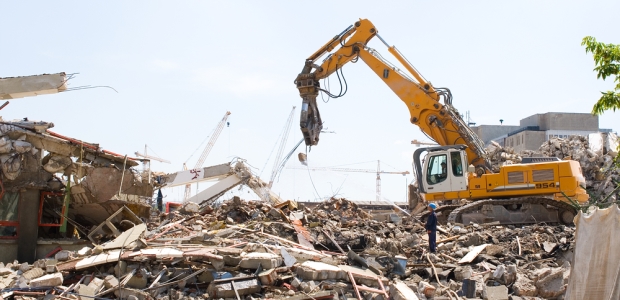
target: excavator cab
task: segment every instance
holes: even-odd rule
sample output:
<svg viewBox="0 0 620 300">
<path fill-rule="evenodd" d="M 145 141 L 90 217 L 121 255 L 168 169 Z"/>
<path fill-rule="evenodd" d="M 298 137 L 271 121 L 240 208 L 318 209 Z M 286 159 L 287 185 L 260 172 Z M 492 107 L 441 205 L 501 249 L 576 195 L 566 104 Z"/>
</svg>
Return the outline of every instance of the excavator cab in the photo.
<svg viewBox="0 0 620 300">
<path fill-rule="evenodd" d="M 414 167 L 416 171 L 417 180 L 422 193 L 431 193 L 450 192 L 467 190 L 468 183 L 467 174 L 467 158 L 464 145 L 459 145 L 455 146 L 433 147 L 417 149 L 414 155 Z M 421 162 L 420 155 L 424 152 L 427 152 L 424 158 Z"/>
</svg>

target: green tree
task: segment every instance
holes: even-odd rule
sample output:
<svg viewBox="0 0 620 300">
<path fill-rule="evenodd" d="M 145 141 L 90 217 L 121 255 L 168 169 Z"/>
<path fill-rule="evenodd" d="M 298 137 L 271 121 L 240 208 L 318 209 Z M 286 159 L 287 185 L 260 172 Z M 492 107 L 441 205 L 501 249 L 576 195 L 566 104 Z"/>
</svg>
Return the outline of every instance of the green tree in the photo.
<svg viewBox="0 0 620 300">
<path fill-rule="evenodd" d="M 608 77 L 613 77 L 616 84 L 613 90 L 601 92 L 602 96 L 593 107 L 592 114 L 596 115 L 600 115 L 607 110 L 613 110 L 620 109 L 620 45 L 608 44 L 597 42 L 595 38 L 590 36 L 583 38 L 581 45 L 586 47 L 586 53 L 592 53 L 595 63 L 594 71 L 597 71 L 597 78 L 601 78 L 604 80 Z"/>
</svg>

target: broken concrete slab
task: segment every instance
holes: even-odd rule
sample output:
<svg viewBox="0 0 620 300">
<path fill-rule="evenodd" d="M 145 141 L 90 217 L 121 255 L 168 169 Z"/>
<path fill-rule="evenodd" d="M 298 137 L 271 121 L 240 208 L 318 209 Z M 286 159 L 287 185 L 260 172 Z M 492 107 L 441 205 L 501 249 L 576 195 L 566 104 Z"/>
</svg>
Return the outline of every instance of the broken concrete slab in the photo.
<svg viewBox="0 0 620 300">
<path fill-rule="evenodd" d="M 91 298 L 89 299 L 95 298 L 96 292 L 95 288 L 84 284 L 80 284 L 79 286 L 75 288 L 78 292 L 80 296 L 85 298 L 87 299 Z"/>
<path fill-rule="evenodd" d="M 28 280 L 31 280 L 42 276 L 46 273 L 45 272 L 43 269 L 39 268 L 33 268 L 29 270 L 22 274 L 22 276 Z"/>
<path fill-rule="evenodd" d="M 414 291 L 410 288 L 403 282 L 401 281 L 397 281 L 399 282 L 394 283 L 389 286 L 390 294 L 391 297 L 395 300 L 418 300 L 418 298 Z"/>
<path fill-rule="evenodd" d="M 481 244 L 483 245 L 476 246 L 468 253 L 458 262 L 459 264 L 468 263 L 472 262 L 488 245 L 489 244 Z"/>
<path fill-rule="evenodd" d="M 268 269 L 258 274 L 258 276 L 260 280 L 263 285 L 274 285 L 274 284 L 278 277 L 276 270 L 277 269 Z"/>
<path fill-rule="evenodd" d="M 139 290 L 127 288 L 121 288 L 120 291 L 117 288 L 114 292 L 114 295 L 119 299 L 124 299 L 131 300 L 129 299 L 145 300 L 152 299 L 152 297 L 147 293 Z"/>
<path fill-rule="evenodd" d="M 483 290 L 483 299 L 486 300 L 508 300 L 508 289 L 505 285 L 502 285 L 498 286 L 486 286 Z"/>
<path fill-rule="evenodd" d="M 0 78 L 0 99 L 6 100 L 48 94 L 58 93 L 67 90 L 66 81 L 67 81 L 66 74 L 64 73 L 47 74 L 26 76 L 16 77 Z"/>
<path fill-rule="evenodd" d="M 120 256 L 120 250 L 114 250 L 108 252 L 99 254 L 84 258 L 76 263 L 75 268 L 77 270 L 84 269 L 90 267 L 107 263 L 112 262 L 118 261 Z"/>
<path fill-rule="evenodd" d="M 258 278 L 231 278 L 229 279 L 217 280 L 212 282 L 207 289 L 208 294 L 212 297 L 219 298 L 236 298 L 236 294 L 242 296 L 260 292 L 261 288 Z"/>
<path fill-rule="evenodd" d="M 8 268 L 0 268 L 0 276 L 4 276 L 6 275 L 13 274 L 16 273 L 12 270 Z"/>
<path fill-rule="evenodd" d="M 139 239 L 146 230 L 146 224 L 139 224 L 123 232 L 117 237 L 113 240 L 106 243 L 102 245 L 104 250 L 114 249 L 126 247 L 126 246 Z"/>
<path fill-rule="evenodd" d="M 254 269 L 258 269 L 259 265 L 266 269 L 270 269 L 279 267 L 283 261 L 282 257 L 278 255 L 270 253 L 262 253 L 255 252 L 251 253 L 247 253 L 243 254 L 239 265 L 241 268 Z"/>
<path fill-rule="evenodd" d="M 565 293 L 568 285 L 565 283 L 564 276 L 564 269 L 560 268 L 556 268 L 551 271 L 546 273 L 537 280 L 535 284 L 538 290 L 538 295 L 545 298 L 554 298 L 559 296 Z"/>
<path fill-rule="evenodd" d="M 517 274 L 517 278 L 515 283 L 513 285 L 514 294 L 518 296 L 531 296 L 529 297 L 537 296 L 538 292 L 536 287 L 532 281 L 528 278 L 523 275 L 519 274 Z"/>
<path fill-rule="evenodd" d="M 115 287 L 119 285 L 119 282 L 115 275 L 109 275 L 104 278 L 104 285 L 106 289 L 109 289 Z"/>
<path fill-rule="evenodd" d="M 364 269 L 354 266 L 342 265 L 338 265 L 339 268 L 346 273 L 351 273 L 351 274 L 358 285 L 361 284 L 372 287 L 379 287 L 379 283 L 378 280 L 381 280 L 383 285 L 388 286 L 388 279 L 386 278 L 380 277 L 369 269 Z"/>
<path fill-rule="evenodd" d="M 346 273 L 339 267 L 320 262 L 310 261 L 306 261 L 296 268 L 296 272 L 299 277 L 305 280 L 325 280 L 329 279 L 338 280 L 342 280 L 347 277 Z"/>
<path fill-rule="evenodd" d="M 62 274 L 63 273 L 53 273 L 55 274 L 50 274 L 31 280 L 30 281 L 30 287 L 52 287 L 62 285 L 64 278 Z"/>
</svg>

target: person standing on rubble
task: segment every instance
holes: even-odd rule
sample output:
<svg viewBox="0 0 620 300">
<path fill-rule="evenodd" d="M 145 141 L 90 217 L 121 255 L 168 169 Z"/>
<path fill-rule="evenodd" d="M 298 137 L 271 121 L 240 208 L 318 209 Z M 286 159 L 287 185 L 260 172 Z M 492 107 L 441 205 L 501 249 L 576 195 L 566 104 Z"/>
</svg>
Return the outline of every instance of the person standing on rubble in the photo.
<svg viewBox="0 0 620 300">
<path fill-rule="evenodd" d="M 431 253 L 435 253 L 436 251 L 436 238 L 437 222 L 437 218 L 435 212 L 437 206 L 435 203 L 431 203 L 428 205 L 428 209 L 430 212 L 425 225 L 425 228 L 428 234 L 428 238 L 430 251 Z"/>
</svg>

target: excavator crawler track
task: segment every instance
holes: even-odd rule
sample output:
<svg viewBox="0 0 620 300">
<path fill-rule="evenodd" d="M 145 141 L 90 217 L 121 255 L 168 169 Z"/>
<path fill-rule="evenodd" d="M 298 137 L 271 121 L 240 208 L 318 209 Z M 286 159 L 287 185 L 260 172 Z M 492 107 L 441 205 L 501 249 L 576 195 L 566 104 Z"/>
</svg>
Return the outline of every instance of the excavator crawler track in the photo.
<svg viewBox="0 0 620 300">
<path fill-rule="evenodd" d="M 511 224 L 529 224 L 542 222 L 549 223 L 558 223 L 568 225 L 573 224 L 573 219 L 578 211 L 571 205 L 564 202 L 546 198 L 536 197 L 527 197 L 525 198 L 501 199 L 494 199 L 478 200 L 453 210 L 448 217 L 448 222 L 452 224 L 459 223 L 463 224 L 472 222 L 479 223 L 485 223 L 499 221 L 500 224 L 508 225 Z"/>
<path fill-rule="evenodd" d="M 453 210 L 458 208 L 461 206 L 457 205 L 445 205 L 438 207 L 435 211 L 435 212 L 437 216 L 437 222 L 440 224 L 446 224 L 449 216 Z M 425 212 L 419 215 L 420 219 L 422 222 L 426 222 L 427 219 L 430 213 L 427 209 Z"/>
</svg>

